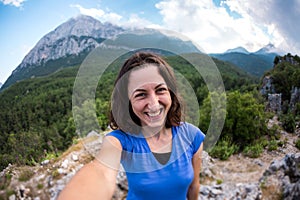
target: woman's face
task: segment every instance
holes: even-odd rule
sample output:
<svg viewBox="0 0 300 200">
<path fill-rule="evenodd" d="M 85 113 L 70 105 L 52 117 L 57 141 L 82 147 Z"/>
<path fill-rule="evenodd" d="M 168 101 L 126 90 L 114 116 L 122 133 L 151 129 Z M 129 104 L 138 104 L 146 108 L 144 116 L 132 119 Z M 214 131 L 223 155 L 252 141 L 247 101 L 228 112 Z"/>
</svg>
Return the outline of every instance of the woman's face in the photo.
<svg viewBox="0 0 300 200">
<path fill-rule="evenodd" d="M 169 111 L 172 102 L 169 90 L 163 78 L 159 73 L 157 67 L 153 65 L 150 65 L 136 70 L 132 71 L 129 76 L 128 91 L 129 98 L 131 102 L 133 111 L 139 118 L 141 121 L 142 126 L 157 127 L 163 127 L 165 123 L 168 111 Z"/>
</svg>

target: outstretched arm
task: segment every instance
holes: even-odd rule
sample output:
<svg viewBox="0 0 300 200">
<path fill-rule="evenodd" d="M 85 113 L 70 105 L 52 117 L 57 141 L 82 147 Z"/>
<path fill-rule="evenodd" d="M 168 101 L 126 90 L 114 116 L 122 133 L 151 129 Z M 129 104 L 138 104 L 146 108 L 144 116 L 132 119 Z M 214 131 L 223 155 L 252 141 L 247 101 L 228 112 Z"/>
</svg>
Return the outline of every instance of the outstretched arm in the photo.
<svg viewBox="0 0 300 200">
<path fill-rule="evenodd" d="M 187 198 L 188 196 L 188 200 L 198 200 L 200 186 L 200 182 L 199 178 L 201 166 L 202 158 L 201 160 L 203 145 L 203 143 L 202 143 L 198 150 L 194 155 L 192 159 L 192 163 L 194 171 L 194 178 L 190 186 L 189 185 L 188 193 Z"/>
<path fill-rule="evenodd" d="M 120 163 L 121 151 L 122 148 L 119 140 L 112 136 L 108 136 L 104 138 L 100 152 L 96 159 L 90 163 L 86 165 L 76 174 L 66 186 L 59 196 L 58 200 L 83 200 L 81 199 L 90 200 L 95 200 L 104 199 L 110 200 L 114 192 L 116 183 L 116 178 L 118 171 Z"/>
</svg>

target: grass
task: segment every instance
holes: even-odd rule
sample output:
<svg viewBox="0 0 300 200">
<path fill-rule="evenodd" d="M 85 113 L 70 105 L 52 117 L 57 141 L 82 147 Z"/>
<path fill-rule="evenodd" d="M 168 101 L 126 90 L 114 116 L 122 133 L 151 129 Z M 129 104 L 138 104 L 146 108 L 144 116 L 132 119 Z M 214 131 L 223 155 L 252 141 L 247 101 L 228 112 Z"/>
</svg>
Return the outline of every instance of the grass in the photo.
<svg viewBox="0 0 300 200">
<path fill-rule="evenodd" d="M 31 179 L 35 173 L 34 172 L 34 171 L 30 169 L 24 168 L 23 171 L 22 169 L 18 179 L 20 182 L 25 182 Z"/>
<path fill-rule="evenodd" d="M 43 189 L 44 187 L 45 186 L 41 183 L 38 183 L 37 188 L 39 190 Z"/>
<path fill-rule="evenodd" d="M 243 151 L 244 155 L 251 158 L 258 158 L 263 152 L 263 145 L 259 143 L 256 143 L 256 144 L 249 146 L 245 147 L 245 149 Z"/>
</svg>

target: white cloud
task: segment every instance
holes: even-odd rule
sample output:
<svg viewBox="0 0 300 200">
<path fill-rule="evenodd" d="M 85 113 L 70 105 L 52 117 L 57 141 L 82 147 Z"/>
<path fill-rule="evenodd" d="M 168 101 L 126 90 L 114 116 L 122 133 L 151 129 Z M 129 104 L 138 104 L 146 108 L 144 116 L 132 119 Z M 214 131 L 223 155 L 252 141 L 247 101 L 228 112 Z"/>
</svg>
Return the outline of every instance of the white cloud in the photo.
<svg viewBox="0 0 300 200">
<path fill-rule="evenodd" d="M 116 13 L 112 12 L 108 9 L 105 11 L 101 9 L 91 8 L 85 8 L 80 5 L 76 4 L 77 5 L 71 5 L 71 7 L 77 8 L 81 14 L 91 16 L 103 22 L 109 22 L 116 25 L 122 26 L 128 28 L 142 28 L 146 27 L 151 28 L 155 28 L 159 27 L 158 25 L 154 24 L 148 20 L 140 17 L 139 16 L 138 14 L 128 14 L 129 17 L 124 17 Z M 141 15 L 144 12 L 140 12 Z"/>
<path fill-rule="evenodd" d="M 272 37 L 273 41 L 286 50 L 292 53 L 300 53 L 300 41 L 299 36 L 300 28 L 299 24 L 300 18 L 300 0 L 281 1 L 279 0 L 259 0 L 253 1 L 249 0 L 245 5 L 245 0 L 229 0 L 225 2 L 232 8 L 238 11 L 242 11 L 249 16 L 250 16 L 253 21 L 258 24 L 263 24 L 269 28 L 268 30 Z"/>
<path fill-rule="evenodd" d="M 71 5 L 71 7 L 74 7 L 78 9 L 81 14 L 90 16 L 95 18 L 103 22 L 109 22 L 115 24 L 119 24 L 119 23 L 122 18 L 123 17 L 117 14 L 118 13 L 108 12 L 110 11 L 106 12 L 105 11 L 101 9 L 91 8 L 85 8 L 80 5 L 76 4 L 77 5 Z"/>
<path fill-rule="evenodd" d="M 12 5 L 17 7 L 21 7 L 23 3 L 24 2 L 27 0 L 1 0 L 1 2 L 5 5 Z"/>
<path fill-rule="evenodd" d="M 269 43 L 269 38 L 263 31 L 261 26 L 252 22 L 248 15 L 245 15 L 241 12 L 237 12 L 244 17 L 236 19 L 229 15 L 224 7 L 216 7 L 211 0 L 204 0 L 200 1 L 196 0 L 183 1 L 179 0 L 168 0 L 155 4 L 163 17 L 163 21 L 166 28 L 180 32 L 186 35 L 196 42 L 207 52 L 223 52 L 229 48 L 233 48 L 239 46 L 243 46 L 252 51 L 256 50 L 264 44 L 265 45 Z"/>
<path fill-rule="evenodd" d="M 140 17 L 136 14 L 131 14 L 127 20 L 124 20 L 118 24 L 128 28 L 146 28 L 144 27 L 151 28 L 158 28 L 161 26 L 154 24 L 148 20 Z"/>
<path fill-rule="evenodd" d="M 85 8 L 80 5 L 71 5 L 78 9 L 81 14 L 89 15 L 102 21 L 106 21 L 117 25 L 131 28 L 136 27 L 140 28 L 144 27 L 159 28 L 163 27 L 167 29 L 179 32 L 187 36 L 196 42 L 207 52 L 223 52 L 230 48 L 234 48 L 241 45 L 251 51 L 255 51 L 270 43 L 274 44 L 277 47 L 289 52 L 294 53 L 300 52 L 300 43 L 298 36 L 300 30 L 300 26 L 298 26 L 300 14 L 300 0 L 291 0 L 287 2 L 275 0 L 231 0 L 221 1 L 221 7 L 215 6 L 211 0 L 163 0 L 155 5 L 162 17 L 162 25 L 153 24 L 150 19 L 140 17 L 138 13 L 134 14 L 128 13 L 128 16 L 122 16 L 107 9 L 105 10 L 93 8 Z M 228 14 L 228 9 L 232 12 L 238 13 L 240 17 L 236 18 Z"/>
<path fill-rule="evenodd" d="M 165 28 L 181 32 L 195 41 L 207 52 L 223 52 L 229 48 L 233 48 L 239 46 L 243 46 L 252 52 L 270 43 L 285 49 L 288 45 L 291 51 L 299 51 L 300 47 L 299 40 L 297 37 L 300 31 L 299 21 L 300 13 L 300 0 L 292 0 L 288 2 L 272 0 L 230 0 L 222 1 L 222 7 L 218 7 L 213 4 L 212 0 L 164 0 L 156 4 L 156 6 L 163 18 L 163 24 Z M 228 6 L 231 11 L 239 14 L 241 18 L 235 18 L 229 15 L 224 6 Z"/>
</svg>

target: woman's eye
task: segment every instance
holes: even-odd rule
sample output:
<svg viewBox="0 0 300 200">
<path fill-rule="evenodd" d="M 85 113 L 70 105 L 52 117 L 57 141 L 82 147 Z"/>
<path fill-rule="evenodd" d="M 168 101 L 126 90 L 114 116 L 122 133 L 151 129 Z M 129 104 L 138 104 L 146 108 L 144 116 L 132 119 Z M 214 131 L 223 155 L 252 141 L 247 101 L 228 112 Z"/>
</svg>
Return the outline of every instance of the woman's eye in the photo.
<svg viewBox="0 0 300 200">
<path fill-rule="evenodd" d="M 139 98 L 144 97 L 147 95 L 144 93 L 139 93 L 135 95 L 135 98 Z"/>
</svg>

